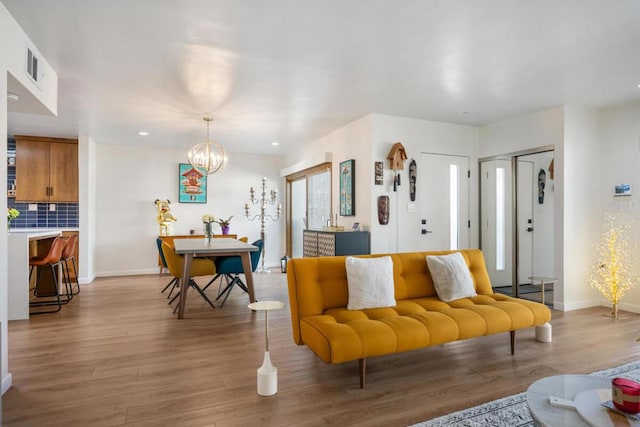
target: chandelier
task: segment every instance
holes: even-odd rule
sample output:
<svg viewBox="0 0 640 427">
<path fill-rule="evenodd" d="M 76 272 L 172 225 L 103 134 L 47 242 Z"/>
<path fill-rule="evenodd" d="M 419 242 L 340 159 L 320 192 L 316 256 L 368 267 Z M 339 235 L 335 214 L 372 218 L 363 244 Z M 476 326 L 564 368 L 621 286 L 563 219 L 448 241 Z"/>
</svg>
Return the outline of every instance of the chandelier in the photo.
<svg viewBox="0 0 640 427">
<path fill-rule="evenodd" d="M 207 175 L 213 174 L 224 169 L 227 161 L 227 157 L 223 146 L 219 143 L 210 139 L 209 134 L 209 126 L 213 119 L 205 116 L 203 119 L 207 124 L 207 129 L 206 140 L 197 140 L 189 146 L 187 156 L 188 160 L 192 167 L 199 170 Z"/>
</svg>

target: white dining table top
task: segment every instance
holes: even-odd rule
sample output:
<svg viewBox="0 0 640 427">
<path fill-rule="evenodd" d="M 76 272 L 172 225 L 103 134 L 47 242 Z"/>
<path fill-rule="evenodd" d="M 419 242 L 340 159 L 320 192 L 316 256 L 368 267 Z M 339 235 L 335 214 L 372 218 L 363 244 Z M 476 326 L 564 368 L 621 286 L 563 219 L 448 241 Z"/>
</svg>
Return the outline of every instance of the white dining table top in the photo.
<svg viewBox="0 0 640 427">
<path fill-rule="evenodd" d="M 256 246 L 234 239 L 211 239 L 207 241 L 203 238 L 192 238 L 188 239 L 174 239 L 175 252 L 178 254 L 186 254 L 188 253 L 196 255 L 201 254 L 214 255 L 217 253 L 238 252 L 253 252 L 259 250 Z"/>
</svg>

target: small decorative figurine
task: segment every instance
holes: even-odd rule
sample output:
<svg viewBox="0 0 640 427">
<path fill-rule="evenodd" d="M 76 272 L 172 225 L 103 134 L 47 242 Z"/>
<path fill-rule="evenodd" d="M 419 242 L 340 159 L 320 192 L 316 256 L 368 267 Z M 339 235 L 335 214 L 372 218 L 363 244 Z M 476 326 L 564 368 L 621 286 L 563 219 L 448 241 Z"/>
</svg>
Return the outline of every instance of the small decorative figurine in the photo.
<svg viewBox="0 0 640 427">
<path fill-rule="evenodd" d="M 169 227 L 171 223 L 178 220 L 170 213 L 170 200 L 166 199 L 164 200 L 156 199 L 154 203 L 155 203 L 158 212 L 157 217 L 157 221 L 160 228 L 159 232 L 161 236 L 169 235 Z"/>
</svg>

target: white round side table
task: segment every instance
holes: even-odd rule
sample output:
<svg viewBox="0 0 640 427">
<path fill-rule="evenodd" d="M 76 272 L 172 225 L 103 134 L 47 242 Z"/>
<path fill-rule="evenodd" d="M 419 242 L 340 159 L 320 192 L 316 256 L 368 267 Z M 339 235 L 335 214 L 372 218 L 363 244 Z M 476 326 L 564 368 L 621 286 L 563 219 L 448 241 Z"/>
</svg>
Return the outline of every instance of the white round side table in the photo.
<svg viewBox="0 0 640 427">
<path fill-rule="evenodd" d="M 269 349 L 268 315 L 269 310 L 281 309 L 285 306 L 283 302 L 275 301 L 258 301 L 248 305 L 248 308 L 252 310 L 265 312 L 265 344 L 266 348 L 262 366 L 257 369 L 257 394 L 263 396 L 270 396 L 277 393 L 277 368 L 271 364 Z"/>
</svg>

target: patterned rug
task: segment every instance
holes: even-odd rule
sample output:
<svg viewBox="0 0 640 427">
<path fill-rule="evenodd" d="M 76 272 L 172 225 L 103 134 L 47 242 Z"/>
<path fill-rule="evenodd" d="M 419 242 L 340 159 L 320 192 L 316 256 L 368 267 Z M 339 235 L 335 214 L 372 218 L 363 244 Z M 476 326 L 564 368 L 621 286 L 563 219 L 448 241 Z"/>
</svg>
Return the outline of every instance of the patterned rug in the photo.
<svg viewBox="0 0 640 427">
<path fill-rule="evenodd" d="M 525 392 L 499 399 L 480 405 L 410 426 L 411 427 L 483 427 L 487 426 L 496 427 L 529 427 L 534 425 L 526 403 L 526 394 Z M 640 382 L 640 362 L 633 362 L 622 366 L 593 373 L 590 375 L 612 378 L 620 376 Z"/>
</svg>

